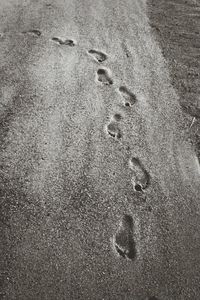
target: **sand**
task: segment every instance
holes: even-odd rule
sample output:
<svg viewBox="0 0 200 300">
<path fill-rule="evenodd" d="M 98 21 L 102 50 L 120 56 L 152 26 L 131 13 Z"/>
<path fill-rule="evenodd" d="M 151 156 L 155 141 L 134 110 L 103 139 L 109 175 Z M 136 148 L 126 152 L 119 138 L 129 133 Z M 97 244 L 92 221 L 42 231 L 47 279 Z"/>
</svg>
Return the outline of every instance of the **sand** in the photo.
<svg viewBox="0 0 200 300">
<path fill-rule="evenodd" d="M 50 1 L 7 0 L 0 3 L 0 59 L 1 73 L 0 132 L 1 250 L 1 295 L 3 299 L 53 299 L 155 299 L 163 300 L 179 299 L 200 299 L 200 215 L 200 174 L 198 141 L 199 125 L 198 90 L 193 103 L 186 97 L 182 101 L 179 85 L 181 78 L 170 59 L 185 68 L 178 52 L 165 54 L 164 49 L 170 42 L 162 29 L 155 30 L 155 18 L 160 15 L 161 8 L 166 13 L 164 2 L 154 9 L 156 2 L 143 0 L 101 1 L 60 0 Z M 156 24 L 157 28 L 166 28 L 165 18 L 160 18 Z M 197 14 L 200 10 L 198 4 L 193 1 L 192 12 Z M 179 1 L 182 8 L 189 4 Z M 184 44 L 178 49 L 184 49 Z"/>
</svg>

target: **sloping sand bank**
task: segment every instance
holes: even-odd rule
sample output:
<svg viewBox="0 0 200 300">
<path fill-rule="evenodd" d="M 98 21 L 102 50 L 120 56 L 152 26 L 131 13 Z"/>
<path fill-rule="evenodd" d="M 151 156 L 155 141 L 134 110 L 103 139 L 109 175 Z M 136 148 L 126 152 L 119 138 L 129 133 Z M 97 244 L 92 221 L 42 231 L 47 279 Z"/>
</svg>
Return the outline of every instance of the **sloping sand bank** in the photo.
<svg viewBox="0 0 200 300">
<path fill-rule="evenodd" d="M 200 168 L 197 154 L 188 137 L 188 130 L 191 119 L 182 110 L 178 93 L 172 84 L 168 65 L 165 60 L 158 42 L 152 32 L 145 0 L 99 1 L 79 0 L 31 1 L 8 0 L 0 2 L 0 64 L 1 68 L 0 137 L 0 168 L 1 224 L 2 230 L 1 243 L 2 299 L 49 299 L 134 299 L 138 300 L 147 299 L 199 299 L 200 264 L 200 185 Z"/>
</svg>

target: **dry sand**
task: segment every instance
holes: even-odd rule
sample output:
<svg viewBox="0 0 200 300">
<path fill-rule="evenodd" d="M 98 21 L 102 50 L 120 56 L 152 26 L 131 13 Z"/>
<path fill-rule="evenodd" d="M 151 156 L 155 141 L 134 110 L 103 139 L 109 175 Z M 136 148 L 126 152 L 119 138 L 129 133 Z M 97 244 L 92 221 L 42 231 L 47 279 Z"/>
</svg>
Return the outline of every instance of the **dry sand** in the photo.
<svg viewBox="0 0 200 300">
<path fill-rule="evenodd" d="M 0 5 L 0 61 L 1 71 L 0 134 L 1 256 L 1 297 L 8 300 L 119 299 L 199 300 L 200 296 L 200 184 L 199 154 L 197 142 L 199 130 L 199 98 L 197 82 L 193 82 L 197 89 L 194 104 L 185 97 L 183 102 L 178 85 L 184 73 L 184 84 L 188 80 L 184 71 L 172 79 L 176 65 L 184 69 L 184 63 L 180 61 L 180 52 L 164 53 L 165 47 L 171 43 L 164 30 L 170 21 L 160 17 L 161 11 L 167 11 L 163 1 L 152 1 L 147 4 L 145 0 L 98 0 L 51 0 L 1 0 Z M 174 2 L 195 18 L 199 13 L 200 5 L 193 0 L 192 12 L 187 9 L 187 1 L 170 1 L 174 13 Z M 185 15 L 176 14 L 177 22 Z M 179 62 L 175 65 L 171 64 L 170 58 Z M 197 60 L 198 51 L 191 49 Z M 170 28 L 170 34 L 174 29 L 175 25 Z M 156 25 L 158 33 L 154 33 Z"/>
</svg>

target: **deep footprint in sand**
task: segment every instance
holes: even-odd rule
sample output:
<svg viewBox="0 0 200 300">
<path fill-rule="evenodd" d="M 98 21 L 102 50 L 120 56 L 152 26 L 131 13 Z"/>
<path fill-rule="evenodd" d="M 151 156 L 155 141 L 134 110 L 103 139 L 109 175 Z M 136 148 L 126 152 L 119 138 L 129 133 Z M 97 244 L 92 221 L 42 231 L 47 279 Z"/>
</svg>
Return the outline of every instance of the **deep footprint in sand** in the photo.
<svg viewBox="0 0 200 300">
<path fill-rule="evenodd" d="M 132 93 L 128 88 L 124 86 L 120 86 L 119 88 L 119 92 L 123 98 L 124 100 L 124 105 L 128 107 L 129 107 L 133 106 L 136 102 L 137 100 L 135 94 Z"/>
<path fill-rule="evenodd" d="M 94 59 L 100 63 L 105 61 L 107 59 L 107 55 L 104 53 L 100 51 L 93 49 L 89 50 L 88 52 Z"/>
<path fill-rule="evenodd" d="M 41 34 L 41 31 L 34 29 L 33 30 L 23 31 L 22 34 L 29 34 L 35 36 L 39 36 L 37 37 L 41 36 L 42 32 Z"/>
<path fill-rule="evenodd" d="M 113 81 L 111 77 L 111 71 L 109 69 L 105 68 L 99 68 L 97 71 L 96 75 L 97 79 L 97 81 L 105 85 L 112 85 L 113 83 Z"/>
<path fill-rule="evenodd" d="M 133 260 L 136 256 L 136 247 L 135 242 L 133 236 L 134 231 L 133 224 L 133 218 L 129 215 L 125 214 L 122 219 L 119 225 L 119 227 L 116 233 L 113 238 L 113 244 L 115 252 L 116 250 L 117 255 L 127 259 Z"/>
<path fill-rule="evenodd" d="M 116 139 L 116 140 L 121 138 L 122 136 L 121 132 L 118 126 L 118 124 L 112 121 L 110 123 L 106 125 L 106 130 L 107 134 L 111 136 L 112 138 Z"/>
<path fill-rule="evenodd" d="M 122 115 L 119 113 L 115 113 L 112 118 L 114 121 L 119 122 L 123 119 Z"/>
<path fill-rule="evenodd" d="M 149 184 L 149 175 L 145 168 L 143 166 L 141 162 L 138 158 L 132 157 L 129 161 L 129 166 L 130 168 L 133 172 L 132 181 L 131 179 L 135 191 L 139 192 L 143 192 L 143 190 L 147 188 Z"/>
<path fill-rule="evenodd" d="M 60 38 L 56 37 L 54 37 L 53 36 L 52 41 L 60 45 L 63 45 L 72 47 L 76 45 L 76 42 L 70 39 L 66 39 L 64 40 Z"/>
</svg>

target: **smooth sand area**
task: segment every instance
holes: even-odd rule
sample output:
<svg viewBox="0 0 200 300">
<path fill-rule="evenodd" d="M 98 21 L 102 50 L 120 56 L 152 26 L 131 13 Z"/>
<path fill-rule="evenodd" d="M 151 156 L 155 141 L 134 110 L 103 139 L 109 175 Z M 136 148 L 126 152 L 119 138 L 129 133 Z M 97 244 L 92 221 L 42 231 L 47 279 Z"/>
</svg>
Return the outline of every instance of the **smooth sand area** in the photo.
<svg viewBox="0 0 200 300">
<path fill-rule="evenodd" d="M 200 300 L 200 176 L 199 153 L 194 135 L 200 131 L 198 105 L 190 105 L 190 109 L 184 110 L 186 98 L 181 102 L 178 86 L 174 85 L 171 80 L 173 72 L 168 58 L 163 51 L 163 45 L 150 26 L 155 20 L 153 15 L 155 3 L 148 3 L 144 0 L 48 0 L 0 0 L 0 176 L 0 215 L 1 237 L 0 243 L 1 297 L 7 300 L 90 300 L 152 299 L 165 300 Z M 199 4 L 193 1 L 194 12 L 199 13 Z M 177 52 L 173 59 L 179 58 Z M 176 83 L 181 79 L 173 78 Z M 163 22 L 159 19 L 157 26 Z"/>
</svg>

